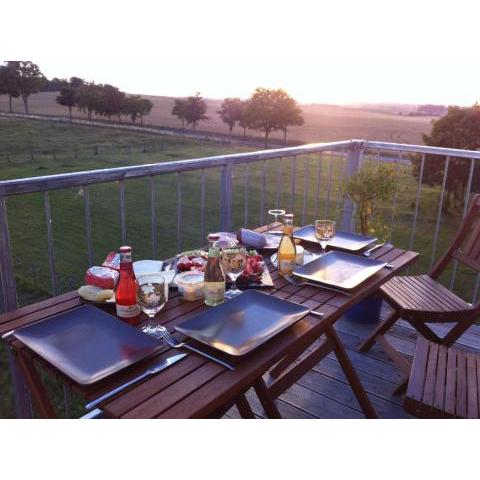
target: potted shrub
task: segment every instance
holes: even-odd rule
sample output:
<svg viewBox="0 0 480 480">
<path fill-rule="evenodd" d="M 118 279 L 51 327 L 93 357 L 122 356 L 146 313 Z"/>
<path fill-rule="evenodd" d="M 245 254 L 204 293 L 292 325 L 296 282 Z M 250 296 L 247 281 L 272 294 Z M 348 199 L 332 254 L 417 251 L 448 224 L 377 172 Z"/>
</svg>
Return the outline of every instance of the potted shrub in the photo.
<svg viewBox="0 0 480 480">
<path fill-rule="evenodd" d="M 348 178 L 343 188 L 344 196 L 352 201 L 356 207 L 356 213 L 362 234 L 377 237 L 379 242 L 386 242 L 389 237 L 389 229 L 382 218 L 382 208 L 386 202 L 391 202 L 393 197 L 398 191 L 398 182 L 394 167 L 390 164 L 374 163 L 370 162 L 364 164 L 358 172 Z M 372 295 L 359 303 L 346 312 L 345 316 L 350 320 L 366 322 L 373 322 L 379 319 L 383 299 L 378 295 Z"/>
</svg>

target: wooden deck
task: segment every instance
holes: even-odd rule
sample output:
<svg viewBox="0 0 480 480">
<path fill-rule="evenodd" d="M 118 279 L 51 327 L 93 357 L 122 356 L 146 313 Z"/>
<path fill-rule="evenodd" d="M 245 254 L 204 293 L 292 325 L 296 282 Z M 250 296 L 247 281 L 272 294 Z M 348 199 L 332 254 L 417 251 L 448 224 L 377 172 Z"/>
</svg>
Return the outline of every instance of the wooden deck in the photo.
<svg viewBox="0 0 480 480">
<path fill-rule="evenodd" d="M 364 418 L 362 411 L 333 353 L 318 364 L 276 401 L 283 418 L 297 419 L 316 418 Z M 379 345 L 375 345 L 368 353 L 359 353 L 357 347 L 373 328 L 376 324 L 354 323 L 342 317 L 335 325 L 369 397 L 380 418 L 411 418 L 403 409 L 404 396 L 395 396 L 391 394 L 401 377 L 399 370 L 387 356 Z M 410 359 L 414 352 L 417 334 L 407 323 L 401 320 L 385 335 L 395 348 Z M 480 325 L 472 325 L 455 345 L 467 351 L 480 351 Z M 248 392 L 247 396 L 257 417 L 262 418 L 264 414 L 261 405 L 252 392 Z M 225 418 L 240 418 L 234 406 L 225 416 Z M 446 327 L 438 326 L 433 330 L 440 334 Z M 385 306 L 381 317 L 386 315 L 389 307 Z M 268 382 L 268 375 L 264 378 Z"/>
</svg>

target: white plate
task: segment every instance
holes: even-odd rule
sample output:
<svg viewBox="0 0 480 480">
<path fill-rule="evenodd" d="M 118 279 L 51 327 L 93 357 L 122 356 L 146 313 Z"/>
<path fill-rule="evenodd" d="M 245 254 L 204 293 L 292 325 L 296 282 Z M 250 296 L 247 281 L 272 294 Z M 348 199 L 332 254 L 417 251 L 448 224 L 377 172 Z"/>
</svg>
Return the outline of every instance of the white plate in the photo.
<svg viewBox="0 0 480 480">
<path fill-rule="evenodd" d="M 147 260 L 142 260 L 133 262 L 133 268 L 136 277 L 143 274 L 156 273 L 160 273 L 163 265 L 163 261 Z"/>
</svg>

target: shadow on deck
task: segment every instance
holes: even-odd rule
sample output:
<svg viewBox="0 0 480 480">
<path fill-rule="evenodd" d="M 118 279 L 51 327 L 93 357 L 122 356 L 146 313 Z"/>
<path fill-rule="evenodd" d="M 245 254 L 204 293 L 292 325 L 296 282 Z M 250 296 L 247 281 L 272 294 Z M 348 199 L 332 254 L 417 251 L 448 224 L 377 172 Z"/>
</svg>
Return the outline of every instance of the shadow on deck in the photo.
<svg viewBox="0 0 480 480">
<path fill-rule="evenodd" d="M 334 354 L 331 353 L 281 396 L 277 401 L 277 405 L 283 418 L 289 419 L 322 418 L 330 419 L 337 418 L 365 418 Z M 378 344 L 374 345 L 368 353 L 360 353 L 357 348 L 376 324 L 356 323 L 343 318 L 334 325 L 346 348 L 349 356 L 377 413 L 380 418 L 412 418 L 403 409 L 404 395 L 396 396 L 391 393 L 402 378 L 400 371 Z M 401 319 L 386 335 L 390 343 L 400 352 L 411 360 L 414 354 L 417 332 L 409 325 Z M 455 346 L 468 351 L 480 351 L 480 325 L 473 325 L 460 338 Z M 249 391 L 247 395 L 255 415 L 261 418 L 265 415 L 258 400 L 253 392 Z M 225 418 L 239 418 L 238 412 L 234 406 L 225 416 Z M 446 329 L 444 325 L 438 325 L 433 329 L 440 335 Z M 382 312 L 382 317 L 387 316 L 389 307 L 385 306 Z M 310 348 L 318 346 L 319 341 Z"/>
</svg>

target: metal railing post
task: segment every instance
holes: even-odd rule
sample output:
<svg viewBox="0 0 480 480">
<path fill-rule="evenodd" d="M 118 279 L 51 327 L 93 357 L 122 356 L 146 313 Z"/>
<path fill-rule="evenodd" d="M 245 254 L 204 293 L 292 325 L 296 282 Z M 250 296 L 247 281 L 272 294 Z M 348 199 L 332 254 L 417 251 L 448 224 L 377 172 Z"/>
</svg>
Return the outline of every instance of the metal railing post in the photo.
<svg viewBox="0 0 480 480">
<path fill-rule="evenodd" d="M 221 229 L 225 231 L 230 231 L 231 227 L 232 197 L 233 181 L 232 168 L 232 163 L 228 163 L 222 168 L 221 181 Z"/>
<path fill-rule="evenodd" d="M 348 150 L 347 161 L 347 178 L 356 173 L 360 169 L 363 151 L 362 142 L 354 140 Z M 353 202 L 349 199 L 345 199 L 342 221 L 342 230 L 346 232 L 352 232 L 354 228 L 354 216 L 355 210 Z"/>
<path fill-rule="evenodd" d="M 1 311 L 10 311 L 17 308 L 17 302 L 16 285 L 12 260 L 5 198 L 0 197 L 0 277 L 3 296 L 0 303 Z M 16 414 L 17 418 L 33 418 L 32 410 L 29 392 L 12 352 L 8 348 L 8 358 L 13 389 Z"/>
</svg>

